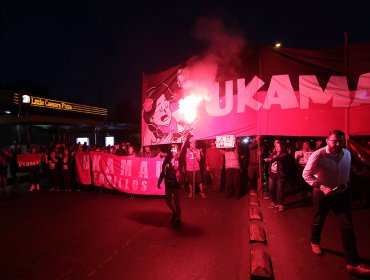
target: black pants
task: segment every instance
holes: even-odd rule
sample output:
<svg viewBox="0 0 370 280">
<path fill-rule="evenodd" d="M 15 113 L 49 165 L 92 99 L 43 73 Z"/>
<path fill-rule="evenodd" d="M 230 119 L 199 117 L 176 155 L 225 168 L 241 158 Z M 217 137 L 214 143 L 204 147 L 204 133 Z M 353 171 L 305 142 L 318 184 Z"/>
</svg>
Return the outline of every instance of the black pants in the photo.
<svg viewBox="0 0 370 280">
<path fill-rule="evenodd" d="M 342 243 L 346 256 L 347 264 L 355 266 L 359 264 L 359 257 L 357 249 L 352 218 L 352 212 L 349 193 L 348 189 L 342 193 L 330 196 L 324 196 L 322 192 L 318 190 L 313 190 L 314 214 L 314 220 L 311 229 L 311 242 L 315 244 L 320 244 L 321 234 L 326 217 L 330 210 L 334 211 L 340 230 L 340 234 Z"/>
<path fill-rule="evenodd" d="M 241 173 L 240 169 L 236 168 L 227 168 L 225 173 L 225 177 L 226 191 L 227 195 L 231 196 L 233 195 L 240 196 L 240 173 Z"/>
</svg>

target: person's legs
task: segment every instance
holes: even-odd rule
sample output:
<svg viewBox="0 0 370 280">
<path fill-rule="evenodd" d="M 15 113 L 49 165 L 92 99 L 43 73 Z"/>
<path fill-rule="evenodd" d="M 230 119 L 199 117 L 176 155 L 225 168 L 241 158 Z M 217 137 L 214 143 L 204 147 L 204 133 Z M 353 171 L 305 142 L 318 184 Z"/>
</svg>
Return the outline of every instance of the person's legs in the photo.
<svg viewBox="0 0 370 280">
<path fill-rule="evenodd" d="M 204 189 L 201 176 L 200 170 L 196 170 L 198 171 L 195 171 L 195 181 L 196 183 L 199 187 L 200 196 L 203 198 L 206 198 L 204 191 Z"/>
<path fill-rule="evenodd" d="M 55 169 L 51 169 L 49 170 L 50 182 L 50 188 L 53 189 L 59 189 L 58 182 L 58 177 L 57 170 Z"/>
<path fill-rule="evenodd" d="M 173 202 L 173 189 L 171 188 L 167 188 L 166 186 L 165 191 L 165 197 L 166 203 L 168 207 L 172 212 L 175 216 L 176 212 L 175 205 L 174 207 L 172 200 Z"/>
<path fill-rule="evenodd" d="M 330 209 L 330 204 L 329 197 L 323 197 L 323 194 L 318 190 L 314 190 L 313 193 L 314 213 L 314 217 L 313 222 L 311 226 L 311 243 L 314 244 L 318 245 L 320 243 L 322 230 L 325 220 Z"/>
<path fill-rule="evenodd" d="M 222 172 L 222 168 L 218 168 L 214 170 L 214 177 L 215 181 L 214 185 L 217 192 L 219 192 L 221 189 L 221 182 Z"/>
<path fill-rule="evenodd" d="M 277 202 L 276 190 L 277 186 L 277 179 L 273 179 L 272 177 L 269 177 L 269 190 L 271 199 L 273 204 L 276 204 Z"/>
<path fill-rule="evenodd" d="M 195 187 L 194 189 L 193 186 L 194 183 L 193 176 L 196 174 L 192 171 L 187 171 L 186 173 L 188 185 L 189 191 L 188 197 L 193 197 L 193 191 L 195 191 Z"/>
<path fill-rule="evenodd" d="M 71 189 L 71 185 L 70 170 L 63 170 L 63 180 L 64 190 L 66 191 L 70 191 Z"/>
<path fill-rule="evenodd" d="M 4 189 L 4 192 L 7 186 L 7 166 L 2 166 L 1 169 L 1 179 L 0 184 L 3 191 Z"/>
<path fill-rule="evenodd" d="M 212 185 L 212 189 L 214 192 L 218 192 L 220 190 L 221 178 L 221 169 L 213 168 L 212 167 L 209 171 L 209 174 L 211 179 Z"/>
<path fill-rule="evenodd" d="M 39 179 L 40 173 L 39 175 L 39 170 L 38 170 L 34 172 L 36 173 L 35 174 L 34 177 L 36 190 L 40 190 Z"/>
<path fill-rule="evenodd" d="M 340 228 L 340 232 L 342 244 L 346 254 L 347 264 L 353 266 L 357 266 L 360 262 L 360 260 L 356 244 L 356 240 L 353 226 L 352 217 L 352 212 L 350 199 L 348 189 L 345 193 L 337 195 L 336 201 L 333 204 L 333 210 L 335 214 Z"/>
<path fill-rule="evenodd" d="M 286 182 L 286 178 L 281 178 L 281 177 L 276 180 L 276 202 L 277 204 L 282 206 L 284 203 L 284 189 Z"/>
<path fill-rule="evenodd" d="M 173 198 L 175 209 L 175 214 L 178 220 L 181 221 L 182 213 L 180 201 L 180 189 L 173 189 Z"/>
<path fill-rule="evenodd" d="M 30 187 L 29 191 L 31 192 L 35 190 L 35 184 L 34 186 L 35 182 L 35 175 L 33 171 L 32 170 L 29 174 Z"/>
<path fill-rule="evenodd" d="M 237 198 L 239 198 L 241 197 L 240 188 L 240 169 L 235 169 L 237 168 L 233 169 L 232 169 L 233 187 L 233 191 Z"/>
<path fill-rule="evenodd" d="M 258 170 L 258 165 L 254 164 L 249 164 L 248 169 L 248 191 L 253 190 L 257 190 L 257 186 Z"/>
<path fill-rule="evenodd" d="M 232 197 L 233 195 L 233 185 L 232 187 L 233 181 L 233 177 L 232 179 L 233 174 L 231 169 L 229 168 L 228 167 L 225 171 L 225 185 L 226 193 L 227 197 Z"/>
<path fill-rule="evenodd" d="M 0 198 L 3 192 L 4 194 L 6 191 L 7 181 L 7 177 L 3 175 L 5 174 L 1 173 L 0 176 L 1 176 L 0 179 Z"/>
</svg>

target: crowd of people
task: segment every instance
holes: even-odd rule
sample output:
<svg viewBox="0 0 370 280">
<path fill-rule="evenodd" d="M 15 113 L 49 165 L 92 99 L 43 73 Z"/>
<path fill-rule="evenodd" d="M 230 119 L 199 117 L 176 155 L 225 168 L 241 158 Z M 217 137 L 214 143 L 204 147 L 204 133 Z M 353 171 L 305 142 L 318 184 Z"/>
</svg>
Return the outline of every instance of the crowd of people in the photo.
<svg viewBox="0 0 370 280">
<path fill-rule="evenodd" d="M 40 174 L 48 175 L 48 191 L 70 191 L 77 185 L 75 159 L 76 153 L 94 151 L 129 157 L 163 158 L 162 171 L 158 180 L 158 189 L 164 180 L 166 204 L 172 213 L 171 224 L 176 225 L 181 224 L 181 193 L 184 188 L 189 198 L 194 198 L 197 193 L 204 200 L 207 193 L 224 193 L 225 198 L 240 198 L 247 193 L 260 192 L 263 198 L 272 200 L 267 207 L 281 213 L 287 209 L 284 203 L 287 186 L 294 187 L 303 195 L 310 199 L 314 207 L 314 218 L 311 235 L 311 247 L 314 254 L 321 255 L 319 244 L 324 222 L 329 210 L 333 210 L 337 217 L 347 258 L 347 270 L 352 273 L 369 273 L 368 269 L 359 263 L 351 217 L 351 198 L 361 198 L 362 202 L 368 203 L 369 194 L 367 185 L 367 192 L 356 196 L 356 188 L 368 184 L 370 176 L 369 163 L 360 155 L 345 148 L 345 138 L 343 132 L 334 130 L 330 132 L 327 139 L 319 138 L 312 140 L 305 138 L 288 139 L 254 136 L 245 142 L 237 138 L 233 147 L 216 147 L 216 139 L 197 141 L 189 135 L 182 147 L 176 144 L 151 147 L 147 145 L 139 150 L 129 143 L 118 143 L 112 146 L 89 146 L 85 144 L 29 145 L 27 153 L 32 154 L 41 154 L 41 164 L 27 168 L 29 192 L 40 191 Z M 19 187 L 21 174 L 26 172 L 17 164 L 17 154 L 21 154 L 21 147 L 14 141 L 10 147 L 1 149 L 0 158 L 1 196 L 5 193 L 9 183 L 13 184 L 15 190 Z M 369 150 L 369 142 L 365 143 L 364 149 Z"/>
<path fill-rule="evenodd" d="M 217 148 L 215 139 L 195 141 L 192 137 L 186 147 L 182 173 L 186 181 L 184 185 L 189 197 L 194 197 L 197 193 L 202 198 L 206 198 L 206 192 L 225 193 L 226 198 L 234 197 L 239 199 L 248 192 L 252 190 L 262 191 L 263 198 L 271 200 L 270 207 L 279 212 L 285 211 L 284 200 L 286 186 L 300 190 L 303 196 L 311 196 L 312 190 L 301 175 L 310 155 L 316 150 L 326 145 L 323 137 L 311 141 L 307 138 L 285 139 L 255 136 L 249 138 L 248 143 L 237 137 L 233 148 Z M 85 143 L 71 144 L 29 145 L 27 153 L 43 153 L 41 165 L 27 171 L 30 184 L 29 191 L 35 191 L 40 189 L 40 174 L 48 176 L 50 191 L 61 190 L 70 191 L 76 184 L 75 153 L 93 151 L 102 152 L 129 157 L 164 158 L 170 153 L 169 145 L 135 147 L 129 143 L 122 142 L 109 146 L 89 146 Z M 3 193 L 10 181 L 16 189 L 19 185 L 21 170 L 17 167 L 16 155 L 21 153 L 21 147 L 14 141 L 10 147 L 2 148 L 0 155 L 1 181 L 0 189 Z M 358 184 L 362 183 L 361 176 L 354 176 L 358 173 L 365 174 L 369 173 L 368 165 L 364 164 L 359 167 L 358 161 L 354 161 L 353 176 Z M 368 202 L 366 197 L 362 197 L 354 192 L 354 197 L 361 200 L 361 205 Z"/>
</svg>

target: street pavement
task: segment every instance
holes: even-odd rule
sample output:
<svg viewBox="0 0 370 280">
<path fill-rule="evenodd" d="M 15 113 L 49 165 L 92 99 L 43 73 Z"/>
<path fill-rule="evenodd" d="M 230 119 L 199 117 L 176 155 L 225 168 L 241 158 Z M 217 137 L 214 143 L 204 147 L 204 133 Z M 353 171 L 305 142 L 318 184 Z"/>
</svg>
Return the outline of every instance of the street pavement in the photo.
<svg viewBox="0 0 370 280">
<path fill-rule="evenodd" d="M 236 280 L 251 279 L 250 262 L 250 253 L 255 247 L 266 251 L 270 257 L 274 279 L 280 280 L 301 279 L 359 279 L 345 272 L 345 262 L 334 215 L 329 215 L 322 237 L 322 243 L 325 253 L 322 257 L 315 256 L 310 252 L 309 231 L 312 216 L 312 207 L 308 199 L 303 199 L 297 194 L 289 194 L 286 201 L 288 208 L 285 212 L 279 213 L 267 208 L 269 201 L 258 198 L 262 219 L 259 223 L 263 226 L 266 236 L 266 244 L 250 244 L 249 239 L 249 196 L 226 199 L 224 194 L 207 192 L 207 198 L 188 198 L 185 190 L 182 195 L 183 221 L 182 226 L 173 228 L 170 224 L 171 214 L 167 208 L 163 197 L 147 197 L 133 196 L 98 189 L 82 188 L 81 191 L 63 192 L 50 192 L 46 190 L 30 193 L 23 189 L 19 190 L 16 196 L 0 200 L 0 279 L 128 279 L 132 280 L 153 279 L 185 279 Z M 358 247 L 364 262 L 370 265 L 370 208 L 361 208 L 353 211 Z"/>
</svg>

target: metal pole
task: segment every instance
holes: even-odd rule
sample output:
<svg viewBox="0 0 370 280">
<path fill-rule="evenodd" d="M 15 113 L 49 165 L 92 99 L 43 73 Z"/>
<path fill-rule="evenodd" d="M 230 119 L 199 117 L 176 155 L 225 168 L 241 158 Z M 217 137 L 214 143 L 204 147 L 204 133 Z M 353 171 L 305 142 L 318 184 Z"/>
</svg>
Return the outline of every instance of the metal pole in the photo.
<svg viewBox="0 0 370 280">
<path fill-rule="evenodd" d="M 261 163 L 260 159 L 261 155 L 260 144 L 260 137 L 258 134 L 259 139 L 257 143 L 257 148 L 258 166 L 258 170 L 257 187 L 257 194 L 262 196 L 263 192 L 262 185 L 262 176 Z"/>
<path fill-rule="evenodd" d="M 257 135 L 259 138 L 257 145 L 258 167 L 257 189 L 257 194 L 260 194 L 262 197 L 263 192 L 263 188 L 262 183 L 263 185 L 262 178 L 262 168 L 260 159 L 261 153 L 261 149 L 260 145 L 261 137 L 260 132 L 261 134 L 260 121 L 260 109 L 258 109 L 257 114 Z M 262 59 L 261 51 L 261 47 L 259 47 L 259 53 L 258 51 L 259 57 L 259 74 L 261 79 L 263 79 Z"/>
<path fill-rule="evenodd" d="M 193 174 L 192 173 L 193 177 L 193 185 L 192 198 L 195 198 L 195 186 L 196 188 L 195 179 L 195 169 L 194 171 L 195 167 L 195 162 L 196 158 L 194 156 L 193 161 L 193 172 L 192 170 Z"/>
<path fill-rule="evenodd" d="M 18 136 L 18 145 L 21 145 L 21 127 L 20 120 L 22 112 L 22 106 L 21 108 L 22 102 L 22 100 L 20 95 L 18 93 L 18 117 L 17 115 L 18 119 L 18 124 L 17 128 Z"/>
<path fill-rule="evenodd" d="M 347 78 L 347 82 L 351 82 L 348 80 L 350 80 L 348 66 L 349 68 L 348 57 L 348 37 L 347 32 L 344 32 L 344 73 Z M 349 120 L 350 116 L 349 107 L 345 107 L 345 113 L 344 111 L 345 119 L 345 133 L 346 137 L 345 138 L 346 142 L 346 146 L 348 146 L 348 144 L 350 129 Z"/>
</svg>

